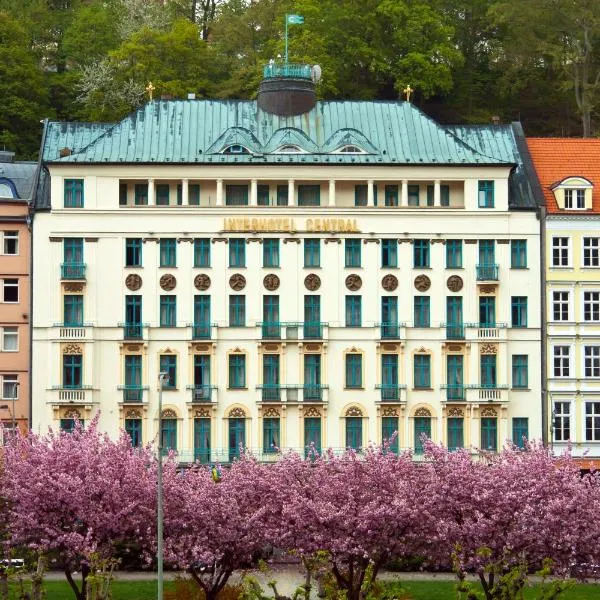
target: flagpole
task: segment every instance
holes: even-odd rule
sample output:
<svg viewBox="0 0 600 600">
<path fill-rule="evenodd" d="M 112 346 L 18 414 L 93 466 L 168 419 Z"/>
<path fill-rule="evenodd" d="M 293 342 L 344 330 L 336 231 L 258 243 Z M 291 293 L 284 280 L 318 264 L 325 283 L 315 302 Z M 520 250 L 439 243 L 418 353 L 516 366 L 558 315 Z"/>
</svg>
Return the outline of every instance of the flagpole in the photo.
<svg viewBox="0 0 600 600">
<path fill-rule="evenodd" d="M 287 66 L 288 60 L 288 16 L 286 13 L 285 18 L 285 63 Z"/>
</svg>

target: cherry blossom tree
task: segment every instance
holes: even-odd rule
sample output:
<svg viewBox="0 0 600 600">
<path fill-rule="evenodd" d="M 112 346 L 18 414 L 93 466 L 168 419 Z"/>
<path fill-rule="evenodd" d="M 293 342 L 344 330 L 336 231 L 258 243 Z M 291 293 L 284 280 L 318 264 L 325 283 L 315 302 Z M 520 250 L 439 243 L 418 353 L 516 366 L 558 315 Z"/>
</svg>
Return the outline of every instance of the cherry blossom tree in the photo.
<svg viewBox="0 0 600 600">
<path fill-rule="evenodd" d="M 143 546 L 154 536 L 156 473 L 156 466 L 150 449 L 133 449 L 128 436 L 124 432 L 116 442 L 98 432 L 96 418 L 85 431 L 79 425 L 72 433 L 52 432 L 44 436 L 33 434 L 13 439 L 4 449 L 0 488 L 8 504 L 8 530 L 12 545 L 26 546 L 35 551 L 55 557 L 61 566 L 77 600 L 85 600 L 87 595 L 86 579 L 93 568 L 93 557 L 103 561 L 114 557 L 116 544 L 134 539 Z M 81 572 L 81 585 L 74 580 L 74 572 Z"/>
</svg>

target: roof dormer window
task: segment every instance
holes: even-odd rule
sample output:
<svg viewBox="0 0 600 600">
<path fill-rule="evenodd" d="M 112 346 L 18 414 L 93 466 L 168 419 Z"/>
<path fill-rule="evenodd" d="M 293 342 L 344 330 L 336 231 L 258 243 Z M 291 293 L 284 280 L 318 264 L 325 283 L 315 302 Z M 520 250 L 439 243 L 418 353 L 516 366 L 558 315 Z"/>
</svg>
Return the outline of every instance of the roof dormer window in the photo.
<svg viewBox="0 0 600 600">
<path fill-rule="evenodd" d="M 239 144 L 235 144 L 229 146 L 223 150 L 223 154 L 250 154 L 250 151 L 245 147 Z"/>
<path fill-rule="evenodd" d="M 356 145 L 348 144 L 341 147 L 334 151 L 334 153 L 347 154 L 364 154 L 366 153 L 363 149 Z"/>
<path fill-rule="evenodd" d="M 558 207 L 564 210 L 588 210 L 592 209 L 592 201 L 593 185 L 589 180 L 582 177 L 572 176 L 564 179 L 552 186 L 552 190 L 555 196 Z"/>
<path fill-rule="evenodd" d="M 566 188 L 564 192 L 565 209 L 585 209 L 585 189 L 575 188 Z"/>
<path fill-rule="evenodd" d="M 290 144 L 286 144 L 288 145 L 283 145 L 276 149 L 274 153 L 281 154 L 288 154 L 303 153 L 307 153 L 303 149 L 298 146 Z"/>
</svg>

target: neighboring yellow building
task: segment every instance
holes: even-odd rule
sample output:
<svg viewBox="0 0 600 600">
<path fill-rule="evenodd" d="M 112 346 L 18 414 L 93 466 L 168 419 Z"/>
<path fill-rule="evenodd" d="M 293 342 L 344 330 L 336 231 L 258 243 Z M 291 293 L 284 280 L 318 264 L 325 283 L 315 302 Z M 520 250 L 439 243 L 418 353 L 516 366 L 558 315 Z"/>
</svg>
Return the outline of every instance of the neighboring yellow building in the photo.
<svg viewBox="0 0 600 600">
<path fill-rule="evenodd" d="M 593 458 L 600 457 L 600 162 L 600 140 L 536 138 L 527 140 L 546 202 L 546 254 L 547 358 L 548 438 L 557 450 L 572 442 L 575 455 Z"/>
</svg>

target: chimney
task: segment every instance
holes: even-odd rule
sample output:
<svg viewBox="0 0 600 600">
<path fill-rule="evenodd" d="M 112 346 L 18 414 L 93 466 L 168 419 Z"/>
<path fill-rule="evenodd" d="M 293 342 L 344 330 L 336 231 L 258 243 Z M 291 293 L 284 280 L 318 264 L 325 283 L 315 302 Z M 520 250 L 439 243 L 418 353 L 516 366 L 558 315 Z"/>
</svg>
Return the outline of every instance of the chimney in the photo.
<svg viewBox="0 0 600 600">
<path fill-rule="evenodd" d="M 14 162 L 15 152 L 10 151 L 6 150 L 0 150 L 0 163 L 12 163 Z"/>
<path fill-rule="evenodd" d="M 195 93 L 191 92 L 187 94 L 187 99 L 190 100 L 195 100 L 196 98 L 196 97 Z"/>
<path fill-rule="evenodd" d="M 492 124 L 495 125 L 500 125 L 501 123 L 501 121 L 500 117 L 501 116 L 495 115 L 491 117 Z"/>
</svg>

